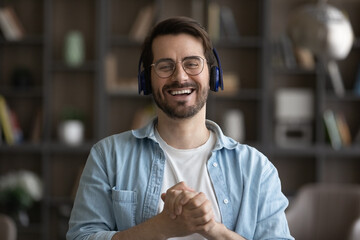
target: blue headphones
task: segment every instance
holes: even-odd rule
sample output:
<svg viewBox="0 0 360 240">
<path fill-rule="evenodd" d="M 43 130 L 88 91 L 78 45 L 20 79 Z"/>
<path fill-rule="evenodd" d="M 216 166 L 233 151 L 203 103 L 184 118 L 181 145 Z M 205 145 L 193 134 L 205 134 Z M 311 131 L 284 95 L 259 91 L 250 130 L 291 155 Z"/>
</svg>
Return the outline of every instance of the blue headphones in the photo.
<svg viewBox="0 0 360 240">
<path fill-rule="evenodd" d="M 224 89 L 223 82 L 223 72 L 221 66 L 220 59 L 214 47 L 213 49 L 213 53 L 216 59 L 217 63 L 218 66 L 212 66 L 210 72 L 210 90 L 215 91 L 213 92 L 218 92 L 219 88 L 219 86 L 222 90 Z M 147 77 L 145 76 L 150 74 L 146 74 L 146 70 L 141 71 L 142 56 L 141 56 L 139 61 L 138 68 L 138 91 L 140 95 L 142 91 L 144 95 L 148 95 L 152 93 L 151 84 L 151 80 Z"/>
</svg>

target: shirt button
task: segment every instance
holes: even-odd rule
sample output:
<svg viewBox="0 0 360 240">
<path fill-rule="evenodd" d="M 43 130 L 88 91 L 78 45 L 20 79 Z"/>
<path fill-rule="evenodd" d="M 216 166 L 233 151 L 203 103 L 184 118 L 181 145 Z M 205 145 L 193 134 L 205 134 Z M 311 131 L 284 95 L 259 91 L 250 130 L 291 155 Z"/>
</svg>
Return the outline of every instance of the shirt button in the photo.
<svg viewBox="0 0 360 240">
<path fill-rule="evenodd" d="M 213 167 L 217 167 L 218 165 L 215 161 L 213 164 Z"/>
<path fill-rule="evenodd" d="M 229 201 L 228 199 L 224 199 L 223 201 L 226 205 L 227 203 L 228 205 Z"/>
</svg>

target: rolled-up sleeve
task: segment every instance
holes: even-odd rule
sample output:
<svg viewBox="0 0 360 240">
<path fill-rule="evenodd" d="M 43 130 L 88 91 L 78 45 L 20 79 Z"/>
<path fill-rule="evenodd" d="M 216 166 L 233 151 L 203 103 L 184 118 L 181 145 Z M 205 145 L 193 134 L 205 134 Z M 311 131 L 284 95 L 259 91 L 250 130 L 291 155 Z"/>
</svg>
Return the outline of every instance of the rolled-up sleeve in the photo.
<svg viewBox="0 0 360 240">
<path fill-rule="evenodd" d="M 254 239 L 259 239 L 263 240 L 268 239 L 294 239 L 290 234 L 286 218 L 285 211 L 288 205 L 288 199 L 284 195 L 281 190 L 281 183 L 276 168 L 268 161 L 263 170 L 260 182 L 259 191 L 257 219 L 256 230 L 255 229 Z"/>
<path fill-rule="evenodd" d="M 115 219 L 112 210 L 112 204 L 111 187 L 109 183 L 103 156 L 101 150 L 96 147 L 96 144 L 92 149 L 89 156 L 81 177 L 73 209 L 69 223 L 69 229 L 66 236 L 67 240 L 103 239 L 110 240 L 115 233 L 114 228 Z"/>
</svg>

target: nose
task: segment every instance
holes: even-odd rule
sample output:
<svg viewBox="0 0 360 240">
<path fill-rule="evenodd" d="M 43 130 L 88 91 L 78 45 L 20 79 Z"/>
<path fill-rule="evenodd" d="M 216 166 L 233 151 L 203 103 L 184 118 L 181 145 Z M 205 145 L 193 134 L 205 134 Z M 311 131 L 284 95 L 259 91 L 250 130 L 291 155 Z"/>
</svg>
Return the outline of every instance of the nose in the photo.
<svg viewBox="0 0 360 240">
<path fill-rule="evenodd" d="M 176 63 L 176 67 L 172 76 L 172 80 L 175 81 L 184 82 L 182 81 L 187 81 L 188 79 L 188 75 L 183 68 L 182 63 L 181 61 L 180 61 Z"/>
</svg>

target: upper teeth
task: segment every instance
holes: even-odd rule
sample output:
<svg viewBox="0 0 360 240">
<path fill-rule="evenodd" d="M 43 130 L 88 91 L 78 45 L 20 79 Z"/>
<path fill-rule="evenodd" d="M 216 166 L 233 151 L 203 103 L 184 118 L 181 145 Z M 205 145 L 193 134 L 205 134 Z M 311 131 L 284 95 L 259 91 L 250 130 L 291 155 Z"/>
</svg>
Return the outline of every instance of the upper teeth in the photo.
<svg viewBox="0 0 360 240">
<path fill-rule="evenodd" d="M 176 90 L 170 92 L 172 93 L 170 94 L 175 95 L 186 94 L 190 94 L 191 92 L 191 90 L 189 89 L 185 89 L 187 90 L 180 90 L 174 91 Z"/>
</svg>

